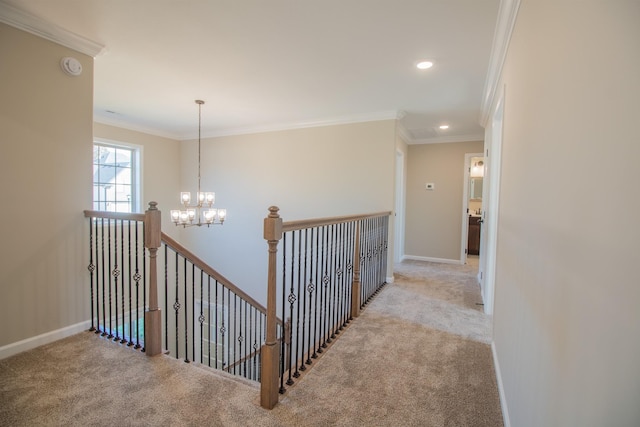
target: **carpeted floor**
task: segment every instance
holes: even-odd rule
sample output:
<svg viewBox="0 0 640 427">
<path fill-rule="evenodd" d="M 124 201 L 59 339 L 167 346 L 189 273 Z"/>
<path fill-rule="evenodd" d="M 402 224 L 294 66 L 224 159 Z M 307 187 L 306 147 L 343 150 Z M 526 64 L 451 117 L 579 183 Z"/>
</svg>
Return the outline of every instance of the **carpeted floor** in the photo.
<svg viewBox="0 0 640 427">
<path fill-rule="evenodd" d="M 153 358 L 90 333 L 83 333 L 0 361 L 0 426 L 138 426 L 147 425 L 194 426 L 503 426 L 490 347 L 490 319 L 483 314 L 474 267 L 407 261 L 395 266 L 395 283 L 385 287 L 305 376 L 282 397 L 279 405 L 270 412 L 259 407 L 259 385 L 163 356 Z"/>
</svg>

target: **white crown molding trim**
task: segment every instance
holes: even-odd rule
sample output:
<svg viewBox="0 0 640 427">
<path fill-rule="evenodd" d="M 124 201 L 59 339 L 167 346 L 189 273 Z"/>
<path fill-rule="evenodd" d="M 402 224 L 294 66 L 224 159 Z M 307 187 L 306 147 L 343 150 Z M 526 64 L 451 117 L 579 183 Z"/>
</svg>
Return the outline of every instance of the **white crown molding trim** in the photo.
<svg viewBox="0 0 640 427">
<path fill-rule="evenodd" d="M 396 120 L 398 116 L 398 111 L 385 111 L 363 114 L 359 114 L 330 118 L 307 121 L 274 124 L 261 126 L 254 126 L 222 129 L 218 131 L 210 132 L 202 135 L 205 137 L 215 137 L 262 133 L 290 130 L 319 127 L 330 126 L 386 120 Z M 192 139 L 195 137 L 190 137 L 182 139 Z"/>
<path fill-rule="evenodd" d="M 147 134 L 155 136 L 161 137 L 178 141 L 185 139 L 183 135 L 172 134 L 167 132 L 162 132 L 155 129 L 145 127 L 132 124 L 129 122 L 112 118 L 108 118 L 103 116 L 99 116 L 94 114 L 93 122 L 94 122 L 123 129 Z"/>
<path fill-rule="evenodd" d="M 368 114 L 345 116 L 340 118 L 324 119 L 314 121 L 286 123 L 262 126 L 224 129 L 210 132 L 203 132 L 201 138 L 209 138 L 280 131 L 327 126 L 357 123 L 386 120 L 395 120 L 399 116 L 397 111 L 390 112 L 388 111 Z M 182 141 L 197 139 L 197 133 L 181 134 L 181 135 L 164 132 L 154 129 L 136 125 L 126 121 L 94 114 L 94 122 L 152 135 Z"/>
<path fill-rule="evenodd" d="M 413 141 L 413 139 L 410 134 L 406 128 L 402 123 L 398 121 L 397 126 L 398 134 L 401 139 L 407 144 L 411 144 Z"/>
<path fill-rule="evenodd" d="M 98 43 L 54 25 L 6 3 L 0 2 L 0 22 L 30 33 L 45 39 L 64 46 L 94 58 L 104 52 L 105 47 Z"/>
<path fill-rule="evenodd" d="M 484 134 L 472 134 L 468 135 L 459 135 L 436 137 L 432 138 L 416 139 L 410 140 L 412 141 L 407 143 L 411 145 L 427 144 L 446 143 L 465 142 L 469 142 L 484 141 Z"/>
<path fill-rule="evenodd" d="M 31 349 L 53 342 L 84 331 L 87 331 L 91 325 L 91 321 L 88 320 L 83 322 L 33 337 L 0 347 L 0 360 Z"/>
<path fill-rule="evenodd" d="M 518 10 L 521 0 L 501 0 L 494 35 L 488 71 L 483 94 L 484 92 L 481 108 L 480 124 L 485 128 L 491 115 L 491 107 L 494 101 L 500 80 L 510 41 L 515 24 Z"/>
</svg>

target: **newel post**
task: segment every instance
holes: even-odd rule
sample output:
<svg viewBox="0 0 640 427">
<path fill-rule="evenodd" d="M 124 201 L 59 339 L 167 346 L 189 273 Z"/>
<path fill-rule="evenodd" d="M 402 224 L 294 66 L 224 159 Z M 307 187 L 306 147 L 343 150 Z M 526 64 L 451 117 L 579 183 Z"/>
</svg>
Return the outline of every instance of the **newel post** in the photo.
<svg viewBox="0 0 640 427">
<path fill-rule="evenodd" d="M 360 228 L 361 221 L 356 221 L 356 227 L 353 263 L 354 272 L 351 293 L 351 317 L 355 318 L 359 316 L 360 310 L 361 281 L 360 276 L 361 272 L 360 241 Z"/>
<path fill-rule="evenodd" d="M 266 339 L 261 351 L 261 391 L 260 398 L 261 406 L 267 409 L 272 409 L 278 402 L 278 391 L 279 371 L 278 366 L 280 357 L 279 353 L 280 347 L 277 342 L 276 327 L 276 292 L 277 248 L 279 241 L 282 237 L 282 220 L 278 214 L 279 208 L 271 205 L 268 217 L 264 219 L 264 238 L 268 244 L 268 278 L 267 301 L 266 334 Z"/>
<path fill-rule="evenodd" d="M 160 355 L 162 351 L 161 312 L 158 307 L 157 272 L 157 252 L 161 245 L 161 212 L 157 208 L 157 202 L 149 202 L 149 207 L 145 214 L 144 228 L 145 238 L 145 246 L 149 253 L 149 303 L 147 311 L 145 313 L 144 333 L 145 351 L 148 356 Z"/>
</svg>

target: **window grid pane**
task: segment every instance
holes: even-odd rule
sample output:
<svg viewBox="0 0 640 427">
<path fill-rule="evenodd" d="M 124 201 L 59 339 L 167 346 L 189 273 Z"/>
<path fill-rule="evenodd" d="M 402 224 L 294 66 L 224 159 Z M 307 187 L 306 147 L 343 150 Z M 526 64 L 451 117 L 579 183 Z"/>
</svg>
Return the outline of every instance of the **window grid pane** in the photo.
<svg viewBox="0 0 640 427">
<path fill-rule="evenodd" d="M 135 150 L 126 148 L 98 144 L 94 144 L 93 169 L 93 199 L 94 210 L 117 212 L 132 212 L 135 201 L 134 196 L 135 192 L 134 183 L 134 162 Z"/>
</svg>

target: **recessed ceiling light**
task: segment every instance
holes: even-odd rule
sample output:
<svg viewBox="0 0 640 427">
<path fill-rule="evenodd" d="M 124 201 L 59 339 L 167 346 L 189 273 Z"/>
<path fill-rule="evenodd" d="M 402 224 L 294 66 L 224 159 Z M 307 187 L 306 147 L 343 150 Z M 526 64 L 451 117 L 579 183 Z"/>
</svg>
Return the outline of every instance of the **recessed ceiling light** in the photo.
<svg viewBox="0 0 640 427">
<path fill-rule="evenodd" d="M 439 129 L 444 130 L 448 129 L 449 127 L 449 125 L 441 125 L 440 124 Z"/>
<path fill-rule="evenodd" d="M 429 61 L 421 61 L 415 66 L 419 69 L 426 69 L 430 68 L 434 65 L 433 62 Z"/>
</svg>

